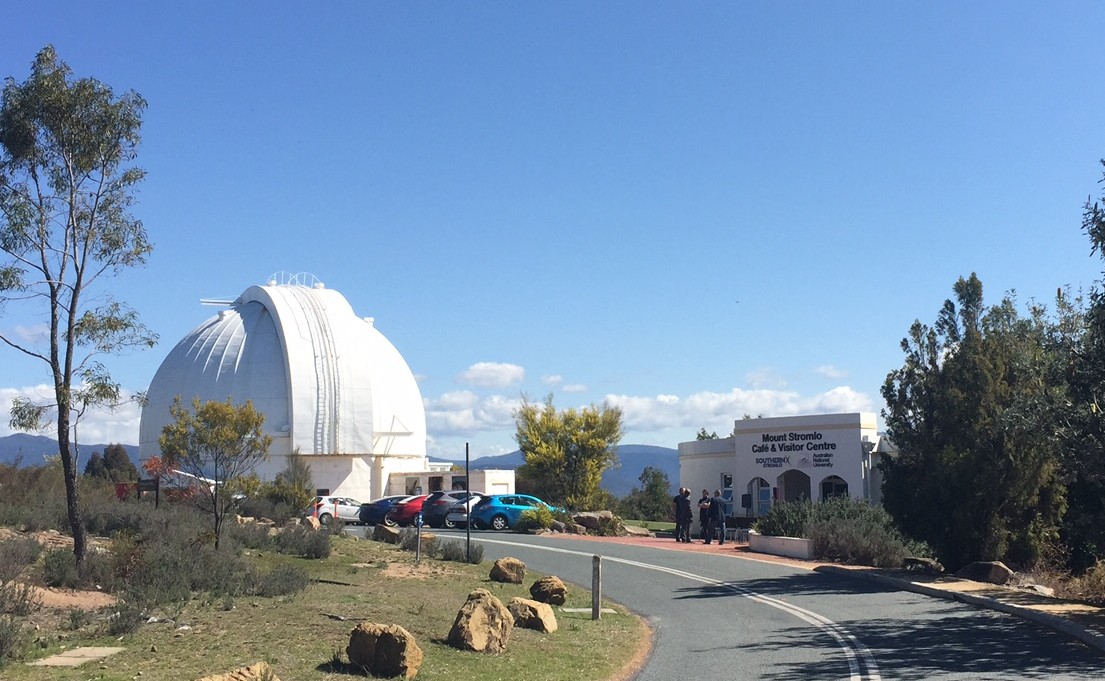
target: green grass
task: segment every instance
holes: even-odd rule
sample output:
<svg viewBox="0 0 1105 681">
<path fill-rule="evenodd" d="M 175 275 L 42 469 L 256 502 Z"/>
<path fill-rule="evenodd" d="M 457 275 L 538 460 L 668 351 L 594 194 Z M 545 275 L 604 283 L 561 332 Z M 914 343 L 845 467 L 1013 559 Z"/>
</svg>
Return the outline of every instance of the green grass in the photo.
<svg viewBox="0 0 1105 681">
<path fill-rule="evenodd" d="M 5 681 L 82 681 L 93 678 L 105 681 L 152 681 L 201 677 L 261 661 L 269 662 L 279 678 L 300 680 L 349 679 L 346 669 L 332 664 L 337 653 L 343 661 L 350 633 L 359 620 L 401 625 L 412 633 L 426 656 L 417 677 L 420 681 L 518 679 L 537 681 L 607 679 L 618 674 L 647 640 L 649 631 L 640 619 L 617 604 L 604 603 L 617 612 L 593 623 L 588 614 L 556 611 L 560 629 L 549 635 L 515 628 L 505 653 L 491 656 L 455 650 L 444 643 L 457 612 L 472 589 L 485 587 L 505 603 L 513 596 L 529 597 L 528 586 L 541 575 L 529 573 L 524 585 L 505 585 L 488 581 L 489 561 L 480 565 L 424 560 L 416 567 L 413 554 L 388 545 L 353 539 L 334 539 L 334 553 L 326 560 L 307 560 L 266 552 L 250 555 L 264 570 L 285 562 L 306 568 L 316 581 L 298 596 L 271 598 L 243 597 L 234 599 L 231 610 L 225 598 L 193 599 L 173 614 L 177 622 L 146 624 L 122 639 L 93 635 L 106 614 L 94 614 L 93 623 L 76 632 L 63 629 L 69 618 L 58 617 L 57 630 L 41 630 L 35 635 L 52 643 L 31 653 L 38 658 L 79 646 L 125 646 L 125 651 L 77 669 L 34 667 L 16 662 L 3 667 Z M 568 607 L 590 607 L 590 592 L 570 586 Z M 177 630 L 185 622 L 191 629 Z"/>
</svg>

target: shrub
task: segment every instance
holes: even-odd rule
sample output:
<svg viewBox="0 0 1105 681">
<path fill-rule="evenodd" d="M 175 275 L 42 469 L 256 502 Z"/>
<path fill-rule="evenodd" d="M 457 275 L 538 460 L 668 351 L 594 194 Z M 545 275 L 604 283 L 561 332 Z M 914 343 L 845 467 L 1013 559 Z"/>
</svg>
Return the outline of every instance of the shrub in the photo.
<svg viewBox="0 0 1105 681">
<path fill-rule="evenodd" d="M 615 515 L 610 517 L 600 516 L 598 519 L 598 527 L 595 533 L 599 536 L 624 536 L 626 532 L 624 523 L 621 518 Z"/>
<path fill-rule="evenodd" d="M 419 538 L 419 534 L 416 529 L 406 528 L 400 532 L 399 545 L 402 549 L 413 552 L 418 550 Z M 436 535 L 429 538 L 423 535 L 421 539 L 421 547 L 420 551 L 421 555 L 430 558 L 438 558 L 441 554 L 441 550 Z"/>
<path fill-rule="evenodd" d="M 128 599 L 118 602 L 110 608 L 106 626 L 107 634 L 111 636 L 119 636 L 136 632 L 146 619 L 142 605 L 137 601 Z"/>
<path fill-rule="evenodd" d="M 36 610 L 41 602 L 33 586 L 13 581 L 9 581 L 0 585 L 0 613 L 10 614 L 20 616 L 25 616 Z"/>
<path fill-rule="evenodd" d="M 439 542 L 440 554 L 442 560 L 457 562 L 469 562 L 472 564 L 478 564 L 482 562 L 484 548 L 482 544 L 477 542 L 471 544 L 470 558 L 464 542 L 450 540 Z"/>
<path fill-rule="evenodd" d="M 327 530 L 316 531 L 301 526 L 287 527 L 278 534 L 276 539 L 277 550 L 283 554 L 304 557 L 314 559 L 322 559 L 329 556 L 332 548 L 330 543 L 331 533 Z"/>
<path fill-rule="evenodd" d="M 223 539 L 228 538 L 245 547 L 256 550 L 277 550 L 278 542 L 275 534 L 270 532 L 269 526 L 261 524 L 246 524 L 240 525 L 236 523 L 228 526 Z"/>
<path fill-rule="evenodd" d="M 0 584 L 14 580 L 29 566 L 35 562 L 41 553 L 41 546 L 35 539 L 28 537 L 24 538 L 12 539 L 0 542 Z"/>
<path fill-rule="evenodd" d="M 48 587 L 75 588 L 78 584 L 78 578 L 76 564 L 76 558 L 73 552 L 67 549 L 54 549 L 45 554 L 43 566 L 43 581 Z"/>
<path fill-rule="evenodd" d="M 21 622 L 11 615 L 0 617 L 0 669 L 9 661 L 21 658 L 27 645 L 27 636 L 23 629 Z"/>
<path fill-rule="evenodd" d="M 297 594 L 305 590 L 309 583 L 308 575 L 303 568 L 296 566 L 278 566 L 269 572 L 260 576 L 257 580 L 253 590 L 254 595 L 265 597 L 271 597 Z"/>
<path fill-rule="evenodd" d="M 753 528 L 762 535 L 794 537 L 805 537 L 808 524 L 812 515 L 813 505 L 808 501 L 793 501 L 773 505 L 767 514 L 756 521 Z"/>
<path fill-rule="evenodd" d="M 513 527 L 513 531 L 523 533 L 539 529 L 546 529 L 550 528 L 553 522 L 554 518 L 551 510 L 546 507 L 534 507 L 536 508 L 526 510 L 521 513 L 519 519 Z"/>
</svg>

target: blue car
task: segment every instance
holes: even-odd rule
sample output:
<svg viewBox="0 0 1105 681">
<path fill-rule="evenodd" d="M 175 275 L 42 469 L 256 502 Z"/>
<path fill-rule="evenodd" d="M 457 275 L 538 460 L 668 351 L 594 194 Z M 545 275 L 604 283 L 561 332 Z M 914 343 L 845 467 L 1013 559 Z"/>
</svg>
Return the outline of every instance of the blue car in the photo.
<svg viewBox="0 0 1105 681">
<path fill-rule="evenodd" d="M 394 525 L 395 523 L 387 518 L 388 513 L 393 509 L 398 502 L 408 498 L 408 495 L 399 495 L 384 497 L 361 505 L 359 511 L 359 519 L 361 523 L 374 525 L 383 523 L 389 525 Z"/>
<path fill-rule="evenodd" d="M 493 495 L 482 498 L 470 511 L 470 520 L 475 528 L 482 529 L 505 530 L 515 525 L 524 511 L 539 508 L 546 508 L 550 510 L 557 510 L 552 506 L 533 496 L 518 494 L 507 494 L 505 495 Z"/>
</svg>

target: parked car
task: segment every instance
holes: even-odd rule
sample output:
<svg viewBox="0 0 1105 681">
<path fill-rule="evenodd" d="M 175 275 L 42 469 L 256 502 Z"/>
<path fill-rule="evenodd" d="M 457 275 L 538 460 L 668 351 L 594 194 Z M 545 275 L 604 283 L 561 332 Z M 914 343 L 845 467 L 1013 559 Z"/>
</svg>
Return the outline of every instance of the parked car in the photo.
<svg viewBox="0 0 1105 681">
<path fill-rule="evenodd" d="M 315 516 L 322 525 L 328 525 L 335 516 L 344 523 L 360 523 L 359 513 L 362 502 L 351 498 L 332 496 L 316 496 L 304 511 L 306 516 Z"/>
<path fill-rule="evenodd" d="M 362 504 L 359 510 L 359 518 L 360 522 L 367 525 L 384 524 L 395 524 L 387 519 L 387 515 L 394 507 L 398 502 L 411 497 L 408 495 L 394 495 L 381 498 L 374 501 Z"/>
<path fill-rule="evenodd" d="M 470 509 L 477 503 L 487 495 L 480 493 L 473 493 L 470 498 L 455 504 L 450 508 L 445 518 L 445 526 L 452 528 L 463 528 L 467 526 L 469 513 Z"/>
<path fill-rule="evenodd" d="M 556 508 L 533 496 L 517 494 L 510 495 L 491 495 L 483 498 L 475 504 L 470 513 L 470 520 L 475 528 L 480 529 L 488 528 L 496 530 L 503 530 L 514 526 L 524 511 L 542 507 L 552 510 Z"/>
<path fill-rule="evenodd" d="M 422 511 L 424 524 L 434 528 L 453 527 L 453 525 L 447 524 L 446 515 L 453 506 L 467 498 L 468 493 L 463 490 L 439 491 L 431 493 L 423 503 Z"/>
<path fill-rule="evenodd" d="M 416 516 L 422 509 L 424 502 L 428 495 L 417 495 L 399 501 L 387 515 L 385 521 L 389 520 L 393 523 L 400 526 L 408 526 L 414 524 Z"/>
</svg>

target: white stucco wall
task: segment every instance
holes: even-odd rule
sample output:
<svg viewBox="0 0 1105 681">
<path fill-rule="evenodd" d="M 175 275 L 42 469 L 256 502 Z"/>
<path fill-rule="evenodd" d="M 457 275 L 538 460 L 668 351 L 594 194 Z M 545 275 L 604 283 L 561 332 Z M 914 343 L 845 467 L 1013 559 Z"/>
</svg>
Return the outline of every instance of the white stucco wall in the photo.
<svg viewBox="0 0 1105 681">
<path fill-rule="evenodd" d="M 768 500 L 789 500 L 799 498 L 822 499 L 826 492 L 840 492 L 846 484 L 848 496 L 878 500 L 880 480 L 872 470 L 873 460 L 871 451 L 879 441 L 876 416 L 871 412 L 736 420 L 733 437 L 723 439 L 695 441 L 679 444 L 680 468 L 680 484 L 692 489 L 695 499 L 703 486 L 713 491 L 723 476 L 732 475 L 733 514 L 758 516 L 766 512 Z M 744 494 L 752 494 L 752 509 L 744 509 L 741 503 Z M 833 484 L 833 490 L 823 489 L 823 483 Z"/>
</svg>

